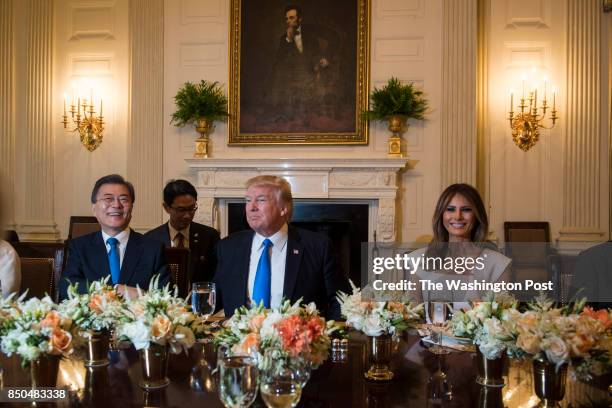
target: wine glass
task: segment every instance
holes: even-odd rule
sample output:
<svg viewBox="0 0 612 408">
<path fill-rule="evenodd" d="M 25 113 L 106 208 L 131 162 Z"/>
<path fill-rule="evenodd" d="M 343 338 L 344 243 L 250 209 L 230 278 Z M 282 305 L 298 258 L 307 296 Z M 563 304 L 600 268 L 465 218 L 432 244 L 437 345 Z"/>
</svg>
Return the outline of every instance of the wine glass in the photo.
<svg viewBox="0 0 612 408">
<path fill-rule="evenodd" d="M 453 396 L 452 393 L 452 386 L 448 383 L 447 374 L 443 371 L 440 356 L 438 356 L 437 359 L 438 366 L 436 371 L 430 376 L 428 384 L 428 399 L 432 406 L 443 406 L 445 402 L 451 401 Z"/>
<path fill-rule="evenodd" d="M 293 369 L 294 374 L 296 379 L 300 384 L 303 390 L 310 378 L 312 370 L 312 367 L 310 363 L 306 361 L 301 361 L 294 364 Z"/>
<path fill-rule="evenodd" d="M 428 349 L 432 353 L 437 355 L 448 354 L 448 350 L 442 347 L 442 342 L 444 327 L 448 318 L 451 313 L 450 305 L 446 302 L 436 301 L 428 301 L 428 314 L 431 324 L 431 338 L 434 343 L 434 345 Z"/>
<path fill-rule="evenodd" d="M 192 286 L 192 292 L 191 299 L 193 312 L 204 317 L 206 321 L 214 311 L 216 302 L 216 290 L 215 283 L 211 282 L 194 282 Z"/>
<path fill-rule="evenodd" d="M 258 371 L 255 358 L 247 356 L 229 356 L 226 354 L 218 359 L 219 380 L 219 397 L 221 401 L 226 408 L 238 408 L 249 407 L 254 401 L 257 395 L 258 385 Z"/>
<path fill-rule="evenodd" d="M 301 397 L 302 387 L 301 379 L 290 367 L 272 367 L 262 378 L 260 388 L 261 395 L 264 402 L 268 408 L 293 408 L 298 404 Z"/>
</svg>

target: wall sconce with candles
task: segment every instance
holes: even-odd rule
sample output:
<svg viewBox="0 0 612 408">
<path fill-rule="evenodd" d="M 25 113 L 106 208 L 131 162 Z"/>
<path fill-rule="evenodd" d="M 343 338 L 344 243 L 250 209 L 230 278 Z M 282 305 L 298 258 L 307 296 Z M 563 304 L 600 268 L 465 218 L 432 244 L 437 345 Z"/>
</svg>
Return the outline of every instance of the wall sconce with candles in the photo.
<svg viewBox="0 0 612 408">
<path fill-rule="evenodd" d="M 551 113 L 549 117 L 552 123 L 549 127 L 543 125 L 549 107 L 547 99 L 547 78 L 544 79 L 544 94 L 539 108 L 538 105 L 538 93 L 537 86 L 533 86 L 533 89 L 528 90 L 527 99 L 525 96 L 525 80 L 523 77 L 522 84 L 522 94 L 518 108 L 521 110 L 515 114 L 513 101 L 515 92 L 511 92 L 510 99 L 510 103 L 509 120 L 512 131 L 512 138 L 515 144 L 523 151 L 527 151 L 536 144 L 539 139 L 539 128 L 552 129 L 555 125 L 555 123 L 558 118 L 556 108 L 556 92 L 553 90 L 553 100 Z"/>
<path fill-rule="evenodd" d="M 64 94 L 64 106 L 63 121 L 62 121 L 65 130 L 69 124 L 67 112 L 70 116 L 72 122 L 76 127 L 70 131 L 78 132 L 81 142 L 86 149 L 91 152 L 95 150 L 102 143 L 104 127 L 103 114 L 102 115 L 103 103 L 102 98 L 100 98 L 100 110 L 97 116 L 94 107 L 94 102 L 93 89 L 90 89 L 90 98 L 88 101 L 85 97 L 82 101 L 80 96 L 75 99 L 74 92 L 71 98 L 69 111 L 67 111 L 67 98 Z"/>
</svg>

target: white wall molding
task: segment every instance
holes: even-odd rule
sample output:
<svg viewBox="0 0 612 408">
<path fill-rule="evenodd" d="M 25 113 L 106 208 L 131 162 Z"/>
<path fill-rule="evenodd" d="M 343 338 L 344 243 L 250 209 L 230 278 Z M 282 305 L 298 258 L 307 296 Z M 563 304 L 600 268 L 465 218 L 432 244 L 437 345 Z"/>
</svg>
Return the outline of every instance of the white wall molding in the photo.
<svg viewBox="0 0 612 408">
<path fill-rule="evenodd" d="M 441 189 L 455 182 L 476 183 L 477 155 L 476 103 L 477 57 L 477 0 L 443 0 L 443 46 L 442 103 L 440 111 L 441 119 Z"/>
<path fill-rule="evenodd" d="M 551 27 L 551 14 L 552 0 L 505 0 L 506 4 L 506 28 L 515 29 L 534 27 L 540 29 L 546 29 Z"/>
<path fill-rule="evenodd" d="M 548 41 L 506 41 L 504 44 L 504 61 L 505 67 L 509 69 L 514 68 L 525 69 L 529 69 L 533 67 L 540 69 L 547 69 L 547 63 L 551 58 L 551 43 Z"/>
<path fill-rule="evenodd" d="M 215 66 L 227 64 L 227 55 L 226 44 L 222 42 L 213 41 L 215 42 L 185 43 L 180 45 L 180 60 L 181 66 L 186 67 Z"/>
<path fill-rule="evenodd" d="M 57 240 L 59 236 L 54 219 L 54 152 L 52 126 L 53 102 L 52 76 L 53 70 L 53 20 L 54 0 L 28 0 L 26 5 L 27 15 L 27 29 L 24 97 L 25 127 L 23 154 L 25 163 L 24 182 L 25 202 L 22 219 L 18 222 L 17 232 L 22 240 Z"/>
<path fill-rule="evenodd" d="M 0 196 L 0 227 L 4 226 L 8 229 L 15 229 L 14 203 L 15 179 L 15 148 L 14 83 L 14 24 L 13 1 L 0 1 L 0 182 L 2 186 L 2 192 Z"/>
<path fill-rule="evenodd" d="M 425 42 L 424 37 L 414 37 L 395 37 L 377 38 L 373 43 L 373 48 L 376 61 L 381 62 L 423 61 L 425 52 Z"/>
<path fill-rule="evenodd" d="M 425 15 L 425 0 L 379 0 L 377 3 L 376 11 L 378 18 L 401 17 L 423 18 Z"/>
<path fill-rule="evenodd" d="M 93 76 L 97 77 L 102 76 L 112 76 L 114 71 L 114 53 L 72 53 L 68 55 L 68 66 L 73 76 Z"/>
<path fill-rule="evenodd" d="M 600 38 L 601 3 L 597 0 L 586 0 L 579 2 L 568 1 L 567 74 L 566 90 L 567 96 L 566 135 L 563 152 L 564 166 L 563 221 L 558 242 L 560 249 L 572 250 L 590 246 L 592 242 L 605 239 L 602 224 L 601 201 L 602 162 L 600 153 L 602 145 L 602 134 L 600 130 L 601 83 Z"/>
<path fill-rule="evenodd" d="M 180 17 L 182 25 L 197 24 L 209 24 L 213 23 L 217 24 L 221 24 L 225 23 L 227 14 L 227 8 L 225 2 L 222 0 L 180 0 Z"/>
<path fill-rule="evenodd" d="M 116 1 L 92 1 L 90 2 L 82 2 L 70 4 L 68 10 L 69 40 L 96 39 L 115 40 L 116 10 Z"/>
<path fill-rule="evenodd" d="M 166 121 L 163 110 L 164 58 L 164 0 L 130 0 L 129 9 L 130 97 L 127 174 L 130 181 L 135 185 L 138 209 L 134 216 L 132 224 L 136 230 L 148 230 L 160 224 L 162 211 L 161 207 L 163 183 L 162 165 L 163 155 L 163 129 Z"/>
<path fill-rule="evenodd" d="M 406 167 L 407 159 L 346 159 L 342 158 L 334 159 L 238 159 L 187 159 L 186 162 L 197 178 L 198 202 L 199 209 L 195 219 L 205 224 L 218 227 L 223 237 L 227 234 L 227 200 L 244 197 L 245 183 L 249 178 L 263 174 L 270 174 L 282 176 L 291 184 L 293 199 L 316 199 L 321 202 L 329 200 L 361 200 L 370 204 L 369 236 L 372 241 L 376 230 L 377 241 L 388 242 L 395 242 L 397 238 L 396 219 L 402 210 L 395 205 L 399 190 L 398 185 L 398 174 Z"/>
</svg>

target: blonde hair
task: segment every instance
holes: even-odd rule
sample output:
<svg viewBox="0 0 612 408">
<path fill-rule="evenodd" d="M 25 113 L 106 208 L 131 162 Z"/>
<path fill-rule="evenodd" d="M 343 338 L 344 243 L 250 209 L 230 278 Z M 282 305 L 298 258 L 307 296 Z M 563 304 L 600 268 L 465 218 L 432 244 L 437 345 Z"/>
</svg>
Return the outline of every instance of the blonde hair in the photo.
<svg viewBox="0 0 612 408">
<path fill-rule="evenodd" d="M 248 189 L 253 186 L 264 186 L 273 188 L 276 193 L 277 202 L 284 204 L 287 208 L 288 212 L 288 220 L 290 220 L 293 212 L 293 201 L 290 183 L 282 177 L 270 175 L 260 175 L 247 180 L 246 187 Z"/>
</svg>

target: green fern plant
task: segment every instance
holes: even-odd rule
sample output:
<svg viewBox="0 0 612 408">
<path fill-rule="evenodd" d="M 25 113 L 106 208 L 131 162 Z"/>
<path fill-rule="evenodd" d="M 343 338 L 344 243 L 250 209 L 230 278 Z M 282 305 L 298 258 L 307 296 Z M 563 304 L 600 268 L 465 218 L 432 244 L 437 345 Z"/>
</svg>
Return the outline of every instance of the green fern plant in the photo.
<svg viewBox="0 0 612 408">
<path fill-rule="evenodd" d="M 419 90 L 415 89 L 414 83 L 403 84 L 396 78 L 392 77 L 382 89 L 375 88 L 371 94 L 370 99 L 370 109 L 362 113 L 363 117 L 368 120 L 377 120 L 381 121 L 386 120 L 391 116 L 398 115 L 403 116 L 410 119 L 425 120 L 425 114 L 428 108 L 428 102 L 423 96 L 423 92 Z"/>
<path fill-rule="evenodd" d="M 217 121 L 226 121 L 229 115 L 227 111 L 228 104 L 228 100 L 218 82 L 210 82 L 202 79 L 197 85 L 187 81 L 179 90 L 174 98 L 177 109 L 172 115 L 171 123 L 177 126 L 181 127 L 187 124 L 195 124 L 200 119 L 206 118 L 212 122 Z"/>
</svg>

